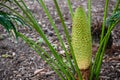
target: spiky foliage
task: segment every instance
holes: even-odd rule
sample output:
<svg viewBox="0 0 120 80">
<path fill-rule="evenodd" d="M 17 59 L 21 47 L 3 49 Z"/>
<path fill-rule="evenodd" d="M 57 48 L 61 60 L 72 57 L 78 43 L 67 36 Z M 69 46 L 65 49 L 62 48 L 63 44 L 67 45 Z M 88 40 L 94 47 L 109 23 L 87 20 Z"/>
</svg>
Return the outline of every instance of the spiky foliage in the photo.
<svg viewBox="0 0 120 80">
<path fill-rule="evenodd" d="M 9 35 L 10 35 L 10 33 L 11 31 L 13 35 L 17 38 L 18 38 L 17 31 L 17 30 L 14 23 L 23 25 L 27 25 L 28 26 L 22 19 L 17 16 L 10 14 L 6 12 L 0 11 L 0 24 L 3 25 L 1 26 L 5 28 Z"/>
</svg>

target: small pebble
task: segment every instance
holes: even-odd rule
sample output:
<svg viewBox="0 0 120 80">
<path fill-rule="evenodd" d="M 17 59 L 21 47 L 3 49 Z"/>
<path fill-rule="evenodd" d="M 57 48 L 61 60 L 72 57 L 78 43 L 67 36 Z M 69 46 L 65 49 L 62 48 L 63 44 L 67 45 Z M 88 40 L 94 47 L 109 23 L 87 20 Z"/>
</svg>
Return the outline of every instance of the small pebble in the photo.
<svg viewBox="0 0 120 80">
<path fill-rule="evenodd" d="M 3 35 L 0 35 L 0 41 L 3 40 L 4 40 L 4 39 Z"/>
</svg>

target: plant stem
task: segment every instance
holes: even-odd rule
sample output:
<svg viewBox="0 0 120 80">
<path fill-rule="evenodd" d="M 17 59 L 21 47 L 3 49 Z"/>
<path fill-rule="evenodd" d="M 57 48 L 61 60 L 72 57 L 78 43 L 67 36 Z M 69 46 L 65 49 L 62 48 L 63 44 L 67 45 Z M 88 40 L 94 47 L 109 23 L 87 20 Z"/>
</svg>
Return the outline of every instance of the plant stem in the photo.
<svg viewBox="0 0 120 80">
<path fill-rule="evenodd" d="M 66 35 L 69 45 L 70 43 L 70 38 L 69 33 L 65 24 L 64 21 L 62 14 L 58 5 L 57 1 L 55 0 L 54 1 L 54 3 L 56 8 L 61 21 L 64 28 L 64 31 Z M 74 72 L 75 71 L 74 67 L 71 61 L 72 68 Z M 69 54 L 66 55 L 69 56 Z"/>
<path fill-rule="evenodd" d="M 72 59 L 71 61 L 69 54 L 68 56 L 68 51 L 66 49 L 63 41 L 59 33 L 59 31 L 56 26 L 48 10 L 43 1 L 44 0 L 39 0 L 39 2 L 43 8 L 45 12 L 48 17 L 50 22 L 54 29 L 55 33 L 56 33 L 59 40 L 61 44 L 63 49 L 64 49 L 67 59 L 70 64 L 72 68 L 73 73 L 74 72 L 74 68 L 72 63 Z M 71 75 L 72 77 L 74 76 L 72 75 Z"/>
<path fill-rule="evenodd" d="M 100 70 L 101 65 L 103 56 L 104 54 L 104 49 L 105 47 L 103 46 L 106 46 L 107 41 L 110 35 L 112 30 L 119 21 L 120 20 L 116 21 L 116 23 L 115 23 L 110 26 L 109 25 L 109 29 L 103 39 L 100 44 L 100 46 L 96 54 L 96 55 L 100 54 L 98 53 L 101 53 L 100 58 L 97 62 L 96 58 L 97 59 L 97 55 L 96 57 L 95 56 L 95 61 L 92 67 L 91 76 L 90 75 L 90 80 L 92 80 L 94 72 L 97 76 L 96 78 L 98 78 L 98 77 Z M 97 68 L 97 72 L 96 70 Z M 103 49 L 103 47 L 104 47 L 104 48 Z M 96 64 L 95 65 L 95 63 L 96 63 Z"/>
<path fill-rule="evenodd" d="M 102 32 L 100 41 L 100 45 L 95 57 L 95 62 L 93 64 L 91 69 L 90 80 L 92 80 L 94 74 L 96 69 L 97 64 L 98 66 L 98 61 L 100 60 L 101 52 L 103 45 L 104 38 L 103 40 L 104 36 L 104 34 L 106 22 L 107 13 L 108 9 L 108 4 L 109 0 L 106 0 L 105 8 L 103 9 L 105 9 L 104 14 L 103 22 L 102 27 Z"/>
<path fill-rule="evenodd" d="M 70 47 L 71 52 L 75 65 L 78 75 L 79 80 L 82 80 L 82 76 L 78 67 L 77 63 L 73 50 L 71 43 L 71 42 L 70 38 L 69 33 L 65 24 L 64 21 L 63 17 L 57 2 L 58 1 L 54 0 L 54 3 L 56 7 L 58 14 L 62 23 L 64 30 L 65 33 L 68 41 L 68 43 Z"/>
<path fill-rule="evenodd" d="M 104 46 L 100 48 L 102 48 L 100 58 L 98 62 L 97 61 L 98 65 L 97 63 L 95 74 L 96 72 L 96 80 L 100 79 L 99 78 L 100 70 L 102 63 L 103 58 L 106 46 L 107 43 L 110 36 L 111 32 L 115 26 L 119 21 L 120 20 L 117 21 L 113 24 L 109 26 L 108 30 L 101 44 Z"/>
<path fill-rule="evenodd" d="M 64 49 L 68 62 L 72 65 L 71 66 L 72 68 L 73 64 L 71 64 L 72 62 L 69 55 L 68 54 L 67 56 L 68 52 L 65 47 L 64 43 L 60 35 L 59 31 L 52 18 L 49 12 L 48 12 L 47 8 L 42 0 L 39 0 L 39 1 L 41 4 L 45 12 L 48 17 L 50 22 L 54 29 L 55 33 L 56 33 L 59 40 L 63 49 Z M 74 69 L 73 68 L 73 70 L 74 70 Z"/>
<path fill-rule="evenodd" d="M 68 6 L 72 19 L 73 19 L 74 16 L 72 7 L 71 2 L 70 0 L 67 0 L 68 4 L 69 8 Z"/>
<path fill-rule="evenodd" d="M 68 68 L 61 58 L 55 50 L 46 37 L 44 33 L 35 19 L 29 11 L 24 10 L 22 6 L 15 0 L 14 0 L 15 2 L 24 13 L 25 15 L 26 13 L 26 15 L 33 24 L 35 26 L 32 26 L 39 34 L 44 40 L 48 46 L 50 50 L 51 50 L 53 54 L 56 59 L 60 64 L 64 74 L 66 74 L 66 77 L 68 77 L 68 71 L 64 68 Z M 27 10 L 28 10 L 28 9 L 27 8 Z"/>
<path fill-rule="evenodd" d="M 104 36 L 104 33 L 106 24 L 106 20 L 107 16 L 108 6 L 109 0 L 106 0 L 105 6 L 104 10 L 105 8 L 104 13 L 103 21 L 102 28 L 102 32 L 100 42 L 101 42 Z"/>
<path fill-rule="evenodd" d="M 90 29 L 91 27 L 91 1 L 93 0 L 88 0 L 88 18 Z"/>
<path fill-rule="evenodd" d="M 118 0 L 113 11 L 113 14 L 116 12 L 119 6 L 120 2 L 120 0 Z"/>
<path fill-rule="evenodd" d="M 63 76 L 60 72 L 60 71 L 55 68 L 58 67 L 56 68 L 60 67 L 58 63 L 57 63 L 51 58 L 49 54 L 48 55 L 46 51 L 43 50 L 45 49 L 43 49 L 38 45 L 34 42 L 26 37 L 20 33 L 19 32 L 17 33 L 19 36 L 20 37 L 25 41 L 26 41 L 26 42 L 30 47 L 31 45 L 31 49 L 32 47 L 34 51 L 35 50 L 38 54 L 39 55 L 51 66 L 60 77 L 62 80 L 65 80 Z M 49 59 L 49 60 L 46 58 L 47 56 Z M 53 64 L 57 66 L 56 67 L 54 66 L 53 65 Z M 38 47 L 39 49 L 40 50 L 37 49 Z M 51 63 L 52 61 L 53 63 L 54 64 Z M 35 46 L 36 46 L 36 47 L 35 48 Z M 41 52 L 40 53 L 40 51 L 41 51 Z M 45 54 L 42 54 L 43 53 Z M 45 58 L 45 56 L 46 56 L 46 57 Z"/>
</svg>

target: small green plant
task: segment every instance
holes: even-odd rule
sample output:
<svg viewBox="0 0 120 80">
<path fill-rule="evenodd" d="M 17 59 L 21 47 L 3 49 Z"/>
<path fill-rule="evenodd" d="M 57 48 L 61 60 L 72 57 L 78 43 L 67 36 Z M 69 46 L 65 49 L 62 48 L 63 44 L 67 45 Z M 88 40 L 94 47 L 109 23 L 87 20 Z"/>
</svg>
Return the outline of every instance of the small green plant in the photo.
<svg viewBox="0 0 120 80">
<path fill-rule="evenodd" d="M 92 54 L 91 31 L 90 33 L 91 29 L 90 28 L 91 26 L 91 0 L 88 0 L 88 17 L 86 14 L 83 8 L 82 7 L 78 7 L 76 10 L 75 14 L 73 13 L 72 6 L 70 0 L 67 0 L 71 16 L 73 20 L 72 35 L 72 44 L 71 42 L 70 33 L 69 35 L 68 30 L 67 28 L 59 6 L 57 0 L 53 0 L 57 12 L 62 24 L 66 38 L 67 42 L 69 46 L 70 51 L 68 51 L 67 50 L 65 46 L 65 44 L 60 35 L 59 31 L 50 14 L 43 0 L 36 0 L 39 2 L 47 16 L 55 32 L 60 43 L 62 48 L 65 52 L 66 57 L 64 58 L 60 55 L 59 54 L 54 47 L 49 41 L 44 33 L 41 28 L 37 21 L 28 8 L 26 4 L 23 0 L 5 0 L 1 2 L 0 3 L 0 7 L 8 9 L 11 13 L 9 13 L 1 11 L 0 14 L 0 24 L 10 33 L 11 29 L 17 38 L 18 36 L 21 38 L 34 50 L 45 60 L 58 75 L 61 79 L 62 80 L 93 80 L 93 79 L 97 80 L 99 79 L 100 69 L 101 67 L 104 54 L 105 48 L 111 32 L 115 25 L 120 22 L 120 11 L 117 11 L 119 7 L 118 7 L 120 3 L 120 0 L 117 1 L 115 8 L 111 17 L 107 19 L 108 3 L 109 0 L 106 0 L 104 15 L 103 21 L 102 32 L 100 41 L 100 45 L 93 64 L 91 64 Z M 17 27 L 14 26 L 19 23 L 17 23 L 17 22 L 19 22 L 24 25 L 28 25 L 35 29 L 42 38 L 41 38 L 40 42 L 44 42 L 50 50 L 52 54 L 55 57 L 51 57 L 51 55 L 46 52 L 41 46 L 31 39 L 27 38 L 26 36 L 21 33 L 17 31 Z M 23 15 L 9 6 L 4 2 L 9 1 L 16 5 L 22 12 L 25 15 Z M 105 27 L 107 23 L 108 28 L 107 33 L 104 33 Z M 13 24 L 15 21 L 16 23 L 16 24 Z M 86 72 L 87 68 L 89 70 Z M 90 73 L 90 77 L 89 75 Z"/>
</svg>

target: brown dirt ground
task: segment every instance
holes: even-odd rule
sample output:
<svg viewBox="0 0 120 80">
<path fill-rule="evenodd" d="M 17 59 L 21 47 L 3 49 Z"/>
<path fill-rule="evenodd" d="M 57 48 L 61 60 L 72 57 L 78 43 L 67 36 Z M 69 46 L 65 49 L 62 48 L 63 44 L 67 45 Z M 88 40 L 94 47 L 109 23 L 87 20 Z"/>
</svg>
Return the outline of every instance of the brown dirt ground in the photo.
<svg viewBox="0 0 120 80">
<path fill-rule="evenodd" d="M 0 40 L 0 80 L 60 80 L 53 70 L 45 63 L 39 55 L 30 48 L 29 47 L 25 42 L 20 39 L 19 39 L 17 43 L 14 39 L 9 37 L 6 33 L 4 29 L 0 26 L 0 35 L 2 35 L 2 37 Z M 115 47 L 115 51 L 111 53 L 109 52 L 106 53 L 104 57 L 103 63 L 100 76 L 100 80 L 120 80 L 120 47 Z M 32 0 L 26 1 L 28 0 L 25 0 L 31 11 L 41 26 L 46 35 L 49 40 L 57 49 L 60 54 L 64 54 L 59 45 L 60 45 L 57 38 L 56 40 L 56 36 L 54 33 L 53 29 L 50 24 L 44 12 L 41 7 L 36 1 L 34 3 Z M 92 21 L 92 25 L 93 27 L 97 25 L 97 26 L 101 25 L 98 23 L 102 20 L 103 14 L 104 8 L 103 10 L 105 0 L 93 0 L 92 5 L 92 16 L 93 14 Z M 61 28 L 61 23 L 58 17 L 53 3 L 52 0 L 44 0 L 55 22 L 58 27 L 62 37 L 66 42 L 65 37 L 62 27 Z M 68 28 L 71 35 L 71 24 L 72 24 L 70 15 L 69 14 L 68 8 L 67 4 L 65 0 L 61 0 L 59 3 L 60 6 L 63 14 L 64 16 L 65 22 L 68 27 Z M 36 41 L 42 38 L 33 30 L 30 30 L 25 28 L 21 28 L 20 26 L 19 31 L 23 33 L 27 36 L 31 38 Z M 115 29 L 112 31 L 112 35 L 113 41 L 114 46 L 120 46 L 120 25 L 117 25 Z M 87 3 L 86 0 L 72 0 L 73 9 L 74 11 L 76 7 L 82 4 L 87 12 L 87 6 L 86 8 Z M 110 16 L 115 3 L 115 0 L 111 0 L 109 4 L 110 4 L 109 9 L 109 14 Z M 47 50 L 45 51 L 49 51 L 49 50 L 43 42 L 43 44 L 42 46 Z M 34 75 L 36 71 L 39 71 L 39 73 L 35 75 Z"/>
</svg>

